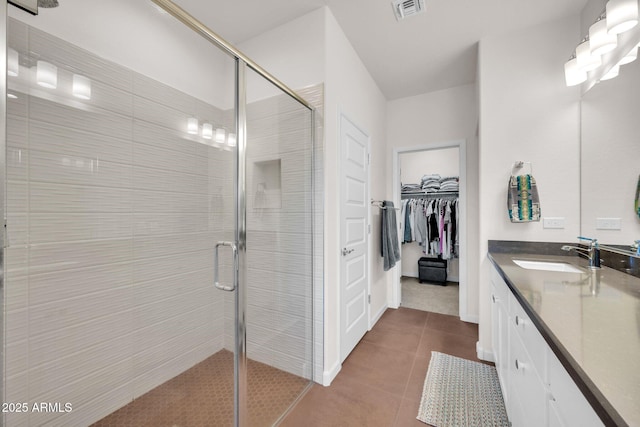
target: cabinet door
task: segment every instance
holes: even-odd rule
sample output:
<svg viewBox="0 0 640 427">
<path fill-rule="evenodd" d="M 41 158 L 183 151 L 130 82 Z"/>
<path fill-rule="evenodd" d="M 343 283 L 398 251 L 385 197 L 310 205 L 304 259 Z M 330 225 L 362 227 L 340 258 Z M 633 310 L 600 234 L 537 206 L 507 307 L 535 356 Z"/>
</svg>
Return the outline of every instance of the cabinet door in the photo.
<svg viewBox="0 0 640 427">
<path fill-rule="evenodd" d="M 558 419 L 566 425 L 570 426 L 593 427 L 598 427 L 603 426 L 602 422 L 568 373 L 550 349 L 547 356 L 549 388 Z"/>
<path fill-rule="evenodd" d="M 554 398 L 550 396 L 548 403 L 548 414 L 549 418 L 548 423 L 548 427 L 566 427 L 562 419 L 562 418 L 558 412 L 557 404 Z"/>
<path fill-rule="evenodd" d="M 510 292 L 506 284 L 495 270 L 493 269 L 491 278 L 492 284 L 491 304 L 492 324 L 492 345 L 496 368 L 505 404 L 507 404 L 509 392 L 508 386 L 508 375 L 509 371 L 508 366 L 508 328 L 509 319 L 507 305 Z"/>
<path fill-rule="evenodd" d="M 514 427 L 524 427 L 528 426 L 535 427 L 544 426 L 546 422 L 547 393 L 544 383 L 539 376 L 531 359 L 515 329 L 514 323 L 509 323 L 509 354 L 510 358 L 509 375 L 509 381 L 512 385 L 509 397 L 509 404 L 512 409 L 517 412 L 519 405 L 522 412 L 520 424 L 516 424 L 512 419 Z"/>
</svg>

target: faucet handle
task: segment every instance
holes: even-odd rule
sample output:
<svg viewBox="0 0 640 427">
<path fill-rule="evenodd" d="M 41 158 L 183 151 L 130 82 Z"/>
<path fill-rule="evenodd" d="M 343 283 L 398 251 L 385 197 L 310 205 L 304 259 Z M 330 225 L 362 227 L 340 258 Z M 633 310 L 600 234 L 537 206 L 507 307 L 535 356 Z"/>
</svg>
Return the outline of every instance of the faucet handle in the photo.
<svg viewBox="0 0 640 427">
<path fill-rule="evenodd" d="M 597 238 L 592 238 L 581 236 L 576 237 L 580 240 L 585 240 L 590 242 L 590 246 L 597 246 L 598 242 Z"/>
</svg>

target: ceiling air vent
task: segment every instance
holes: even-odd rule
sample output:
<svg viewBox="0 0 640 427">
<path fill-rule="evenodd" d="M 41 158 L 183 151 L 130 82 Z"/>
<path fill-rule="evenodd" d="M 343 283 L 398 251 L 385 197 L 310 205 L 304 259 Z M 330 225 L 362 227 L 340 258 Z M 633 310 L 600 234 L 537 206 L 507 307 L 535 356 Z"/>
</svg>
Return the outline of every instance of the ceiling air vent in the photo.
<svg viewBox="0 0 640 427">
<path fill-rule="evenodd" d="M 424 4 L 424 0 L 396 0 L 392 2 L 394 12 L 397 20 L 400 20 L 413 15 L 424 12 L 425 9 Z"/>
</svg>

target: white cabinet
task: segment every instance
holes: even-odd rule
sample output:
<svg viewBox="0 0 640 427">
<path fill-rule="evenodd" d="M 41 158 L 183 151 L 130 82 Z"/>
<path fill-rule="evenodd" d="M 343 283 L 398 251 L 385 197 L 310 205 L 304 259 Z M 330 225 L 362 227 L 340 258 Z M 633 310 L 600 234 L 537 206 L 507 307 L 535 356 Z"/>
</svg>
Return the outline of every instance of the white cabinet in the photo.
<svg viewBox="0 0 640 427">
<path fill-rule="evenodd" d="M 508 303 L 509 291 L 505 283 L 500 284 L 492 279 L 491 309 L 492 317 L 492 344 L 496 368 L 499 374 L 499 379 L 505 404 L 508 404 L 509 393 L 508 392 L 506 379 L 508 375 Z M 497 279 L 501 280 L 499 275 Z"/>
<path fill-rule="evenodd" d="M 542 426 L 557 427 L 580 427 L 603 426 L 601 421 L 548 345 L 515 296 L 494 267 L 491 272 L 491 297 L 492 343 L 496 367 L 510 422 L 513 427 L 538 427 Z"/>
<path fill-rule="evenodd" d="M 556 413 L 552 415 L 558 419 L 554 421 L 559 425 L 568 427 L 575 426 L 603 426 L 602 422 L 586 399 L 557 358 L 553 353 L 549 353 L 547 361 L 548 366 L 549 390 L 549 403 L 554 409 Z"/>
</svg>

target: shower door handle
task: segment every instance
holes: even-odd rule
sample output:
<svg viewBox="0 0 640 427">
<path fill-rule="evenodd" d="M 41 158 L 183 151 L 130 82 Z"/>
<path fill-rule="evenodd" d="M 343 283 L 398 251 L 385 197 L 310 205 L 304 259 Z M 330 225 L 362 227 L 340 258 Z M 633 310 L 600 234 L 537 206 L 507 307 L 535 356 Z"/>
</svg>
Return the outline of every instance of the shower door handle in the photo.
<svg viewBox="0 0 640 427">
<path fill-rule="evenodd" d="M 214 286 L 218 289 L 231 292 L 236 289 L 237 263 L 237 248 L 235 242 L 219 241 L 215 246 L 214 269 Z M 219 246 L 227 246 L 231 248 L 233 255 L 234 277 L 233 284 L 230 286 L 226 286 L 219 283 Z"/>
</svg>

